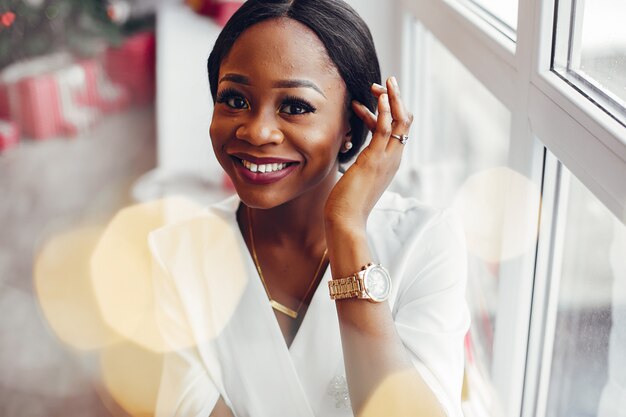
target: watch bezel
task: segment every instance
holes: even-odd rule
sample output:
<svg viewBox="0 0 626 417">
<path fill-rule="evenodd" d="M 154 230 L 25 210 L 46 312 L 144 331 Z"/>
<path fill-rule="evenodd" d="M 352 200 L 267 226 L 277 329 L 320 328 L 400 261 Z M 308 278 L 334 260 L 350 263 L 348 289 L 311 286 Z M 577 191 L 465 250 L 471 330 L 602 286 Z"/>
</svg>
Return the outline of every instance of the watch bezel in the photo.
<svg viewBox="0 0 626 417">
<path fill-rule="evenodd" d="M 374 264 L 367 267 L 362 273 L 362 278 L 363 286 L 364 290 L 367 295 L 368 299 L 374 302 L 380 303 L 386 301 L 389 297 L 392 290 L 392 284 L 389 272 L 382 265 L 378 264 Z M 386 278 L 388 286 L 387 285 L 388 290 L 384 297 L 376 297 L 372 295 L 369 291 L 368 284 L 368 279 L 371 273 L 375 268 L 381 270 Z"/>
</svg>

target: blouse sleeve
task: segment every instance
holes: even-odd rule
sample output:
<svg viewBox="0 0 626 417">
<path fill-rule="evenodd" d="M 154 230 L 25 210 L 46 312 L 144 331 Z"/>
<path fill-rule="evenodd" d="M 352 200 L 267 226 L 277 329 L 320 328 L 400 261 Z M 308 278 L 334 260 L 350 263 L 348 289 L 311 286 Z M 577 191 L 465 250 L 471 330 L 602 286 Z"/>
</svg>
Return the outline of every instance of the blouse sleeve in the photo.
<svg viewBox="0 0 626 417">
<path fill-rule="evenodd" d="M 164 357 L 162 374 L 156 409 L 155 417 L 209 417 L 219 398 L 219 392 L 209 375 L 202 361 L 173 277 L 159 255 L 152 234 L 149 240 L 152 255 L 156 318 L 159 329 L 162 335 L 166 351 Z"/>
<path fill-rule="evenodd" d="M 396 327 L 400 337 L 410 354 L 415 367 L 441 403 L 449 417 L 462 416 L 460 404 L 464 364 L 463 340 L 469 327 L 470 319 L 465 297 L 467 266 L 467 257 L 463 232 L 460 222 L 448 212 L 443 212 L 435 217 L 413 241 L 408 243 L 409 248 L 404 259 L 403 278 L 399 285 L 397 302 L 394 307 Z"/>
</svg>

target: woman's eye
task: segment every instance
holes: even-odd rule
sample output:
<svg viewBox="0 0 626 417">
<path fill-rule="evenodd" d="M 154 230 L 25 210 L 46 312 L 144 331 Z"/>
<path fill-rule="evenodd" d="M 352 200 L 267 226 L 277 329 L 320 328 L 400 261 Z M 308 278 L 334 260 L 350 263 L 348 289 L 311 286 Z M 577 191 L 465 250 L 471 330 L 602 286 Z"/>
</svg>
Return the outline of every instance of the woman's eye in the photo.
<svg viewBox="0 0 626 417">
<path fill-rule="evenodd" d="M 283 104 L 280 109 L 281 112 L 290 115 L 302 115 L 308 113 L 313 113 L 317 110 L 313 106 L 307 103 L 303 102 L 299 100 L 293 100 Z"/>
<path fill-rule="evenodd" d="M 217 99 L 217 103 L 224 103 L 229 107 L 236 110 L 241 110 L 249 108 L 249 104 L 247 100 L 238 92 L 234 90 L 227 89 L 220 94 Z"/>
<path fill-rule="evenodd" d="M 293 115 L 303 114 L 307 112 L 307 109 L 306 109 L 302 106 L 295 104 L 287 104 L 289 105 L 284 105 L 282 108 L 282 112 Z"/>
<path fill-rule="evenodd" d="M 231 97 L 224 100 L 224 102 L 230 107 L 234 109 L 246 109 L 248 108 L 248 104 L 246 100 L 240 97 Z"/>
</svg>

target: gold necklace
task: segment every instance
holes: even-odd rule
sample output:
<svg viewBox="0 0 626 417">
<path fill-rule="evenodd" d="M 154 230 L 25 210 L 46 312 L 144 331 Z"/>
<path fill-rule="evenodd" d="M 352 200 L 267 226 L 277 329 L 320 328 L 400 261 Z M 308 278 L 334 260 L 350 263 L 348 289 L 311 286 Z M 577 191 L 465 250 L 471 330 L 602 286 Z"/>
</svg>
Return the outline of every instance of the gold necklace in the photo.
<svg viewBox="0 0 626 417">
<path fill-rule="evenodd" d="M 248 222 L 248 226 L 252 250 L 253 259 L 260 278 L 271 305 L 274 309 L 294 319 L 296 319 L 315 282 L 324 263 L 327 253 L 327 249 L 326 247 L 316 271 L 306 292 L 299 305 L 295 311 L 289 308 L 275 300 L 271 296 L 263 275 L 258 259 L 255 247 L 252 225 L 251 214 L 249 207 L 247 207 Z"/>
</svg>

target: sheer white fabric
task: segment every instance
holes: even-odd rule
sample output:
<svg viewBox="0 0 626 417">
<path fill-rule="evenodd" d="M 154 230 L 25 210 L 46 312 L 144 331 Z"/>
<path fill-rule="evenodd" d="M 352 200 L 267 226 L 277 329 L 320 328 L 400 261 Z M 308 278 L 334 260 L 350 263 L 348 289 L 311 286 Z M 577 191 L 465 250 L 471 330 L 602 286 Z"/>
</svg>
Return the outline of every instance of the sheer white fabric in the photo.
<svg viewBox="0 0 626 417">
<path fill-rule="evenodd" d="M 150 233 L 150 245 L 155 261 L 155 281 L 159 326 L 171 349 L 166 358 L 157 408 L 157 416 L 208 417 L 220 395 L 237 416 L 271 417 L 282 416 L 353 416 L 348 404 L 340 400 L 341 383 L 345 374 L 338 322 L 334 301 L 329 300 L 327 283 L 331 278 L 328 269 L 314 295 L 302 324 L 291 346 L 287 347 L 236 222 L 236 211 L 241 201 L 235 196 L 206 210 L 201 216 Z M 381 262 L 389 271 L 394 285 L 389 304 L 398 332 L 417 368 L 451 417 L 461 416 L 460 400 L 464 361 L 463 338 L 469 326 L 469 313 L 465 303 L 466 254 L 461 226 L 453 215 L 386 192 L 370 215 L 367 231 L 374 262 Z"/>
</svg>

